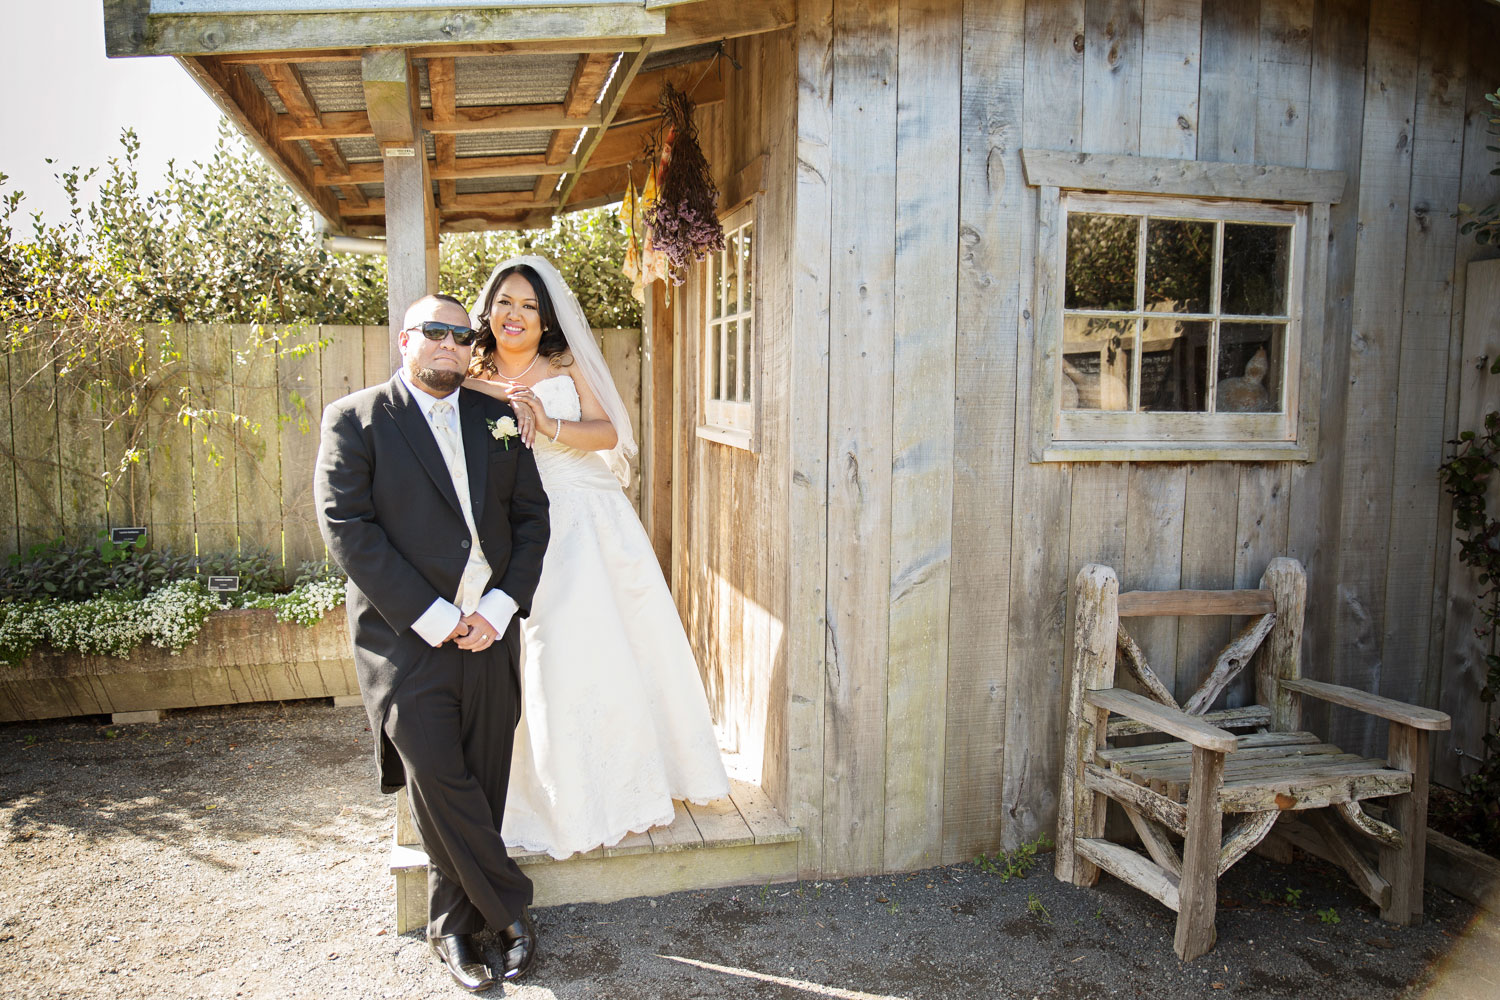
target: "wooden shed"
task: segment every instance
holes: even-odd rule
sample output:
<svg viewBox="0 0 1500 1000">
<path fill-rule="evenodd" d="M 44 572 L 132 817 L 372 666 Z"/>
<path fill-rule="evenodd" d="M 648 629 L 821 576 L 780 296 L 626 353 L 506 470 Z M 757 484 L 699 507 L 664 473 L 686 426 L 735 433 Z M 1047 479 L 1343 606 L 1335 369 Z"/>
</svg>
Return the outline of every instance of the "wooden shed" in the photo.
<svg viewBox="0 0 1500 1000">
<path fill-rule="evenodd" d="M 544 224 L 553 213 L 620 197 L 666 80 L 691 92 L 730 244 L 676 289 L 653 288 L 644 346 L 643 515 L 670 575 L 725 741 L 759 767 L 761 787 L 799 832 L 804 876 L 910 870 L 1032 840 L 1055 827 L 1071 578 L 1085 562 L 1116 566 L 1123 589 L 1253 587 L 1274 555 L 1299 558 L 1309 573 L 1305 672 L 1452 713 L 1453 738 L 1436 740 L 1436 778 L 1452 784 L 1482 751 L 1484 641 L 1473 636 L 1475 584 L 1460 565 L 1436 471 L 1447 441 L 1500 403 L 1486 360 L 1500 357 L 1500 262 L 1459 232 L 1459 206 L 1500 199 L 1483 95 L 1500 87 L 1500 6 L 1490 0 L 817 0 L 594 3 L 104 0 L 109 54 L 176 56 L 336 231 L 387 237 L 394 311 L 429 287 L 442 231 Z M 1136 636 L 1178 693 L 1191 690 L 1232 626 L 1226 618 Z M 1342 746 L 1378 754 L 1385 734 L 1336 708 L 1325 728 Z"/>
</svg>

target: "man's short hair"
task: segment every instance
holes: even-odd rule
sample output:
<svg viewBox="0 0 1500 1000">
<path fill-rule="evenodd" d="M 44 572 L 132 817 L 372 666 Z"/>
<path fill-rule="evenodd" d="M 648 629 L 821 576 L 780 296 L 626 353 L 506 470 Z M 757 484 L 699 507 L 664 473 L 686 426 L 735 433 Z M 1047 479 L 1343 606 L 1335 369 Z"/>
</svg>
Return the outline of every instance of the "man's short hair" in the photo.
<svg viewBox="0 0 1500 1000">
<path fill-rule="evenodd" d="M 469 309 L 463 303 L 454 296 L 444 293 L 433 293 L 425 297 L 457 306 L 462 309 L 467 313 Z"/>
</svg>

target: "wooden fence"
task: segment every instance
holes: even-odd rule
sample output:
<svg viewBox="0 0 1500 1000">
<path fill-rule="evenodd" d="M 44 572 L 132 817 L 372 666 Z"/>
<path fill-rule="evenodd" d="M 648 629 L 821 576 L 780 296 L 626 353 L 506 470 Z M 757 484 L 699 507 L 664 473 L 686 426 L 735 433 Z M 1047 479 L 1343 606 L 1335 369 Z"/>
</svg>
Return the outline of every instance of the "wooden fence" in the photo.
<svg viewBox="0 0 1500 1000">
<path fill-rule="evenodd" d="M 105 474 L 124 450 L 124 430 L 107 428 L 96 389 L 80 389 L 59 380 L 21 355 L 0 355 L 0 448 L 10 460 L 0 466 L 0 556 L 60 538 L 77 545 L 92 542 L 108 527 L 144 526 L 153 546 L 204 554 L 266 550 L 293 575 L 302 561 L 323 559 L 324 550 L 313 514 L 311 484 L 322 406 L 352 391 L 388 379 L 392 371 L 387 327 L 313 326 L 270 331 L 247 325 L 189 325 L 153 332 L 155 338 L 170 337 L 187 382 L 202 390 L 210 407 L 245 419 L 211 421 L 206 432 L 178 419 L 179 403 L 157 399 L 144 418 L 140 460 L 113 483 Z M 639 433 L 640 387 L 639 330 L 600 330 L 604 353 Z M 274 352 L 258 347 L 268 332 L 280 335 L 284 347 Z M 632 496 L 639 510 L 639 488 L 633 477 Z"/>
</svg>

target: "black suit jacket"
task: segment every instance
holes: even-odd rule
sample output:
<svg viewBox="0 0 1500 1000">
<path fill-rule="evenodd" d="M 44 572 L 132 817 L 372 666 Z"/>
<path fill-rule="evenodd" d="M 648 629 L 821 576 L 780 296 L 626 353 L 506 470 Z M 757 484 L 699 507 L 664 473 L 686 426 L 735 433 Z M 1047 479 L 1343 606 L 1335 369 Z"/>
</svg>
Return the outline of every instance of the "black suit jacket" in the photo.
<svg viewBox="0 0 1500 1000">
<path fill-rule="evenodd" d="M 347 395 L 324 408 L 319 452 L 314 473 L 314 495 L 321 530 L 331 556 L 349 577 L 346 605 L 361 691 L 369 714 L 383 790 L 391 792 L 405 783 L 404 768 L 384 732 L 384 722 L 394 691 L 434 650 L 410 628 L 438 597 L 452 601 L 469 556 L 470 537 L 453 482 L 431 428 L 399 374 L 387 383 Z M 461 387 L 457 399 L 474 517 L 483 553 L 493 572 L 488 587 L 498 587 L 518 602 L 518 617 L 528 616 L 549 535 L 548 505 L 532 452 L 513 437 L 508 445 L 493 438 L 485 421 L 514 415 L 508 404 Z M 507 657 L 518 671 L 518 627 L 496 622 L 506 636 L 483 653 L 465 655 Z"/>
</svg>

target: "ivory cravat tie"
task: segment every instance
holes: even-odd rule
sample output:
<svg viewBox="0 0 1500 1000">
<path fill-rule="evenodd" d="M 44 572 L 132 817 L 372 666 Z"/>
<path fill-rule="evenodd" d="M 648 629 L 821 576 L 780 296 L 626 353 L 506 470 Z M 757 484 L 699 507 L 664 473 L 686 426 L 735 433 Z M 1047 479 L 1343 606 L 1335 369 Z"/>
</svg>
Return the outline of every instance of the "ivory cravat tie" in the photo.
<svg viewBox="0 0 1500 1000">
<path fill-rule="evenodd" d="M 461 510 L 470 534 L 469 556 L 454 602 L 465 616 L 476 611 L 492 570 L 483 555 L 472 510 L 467 469 L 460 440 L 454 430 L 452 416 L 454 409 L 449 400 L 441 399 L 433 403 L 429 412 L 430 422 L 459 498 Z"/>
</svg>

